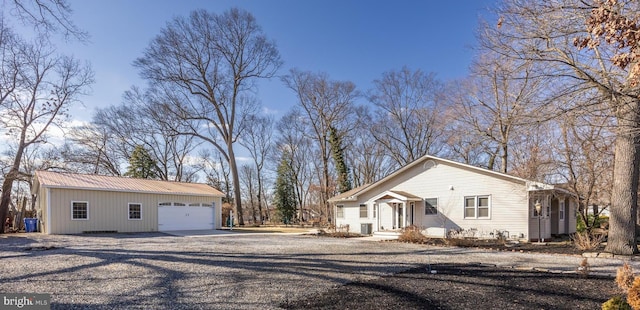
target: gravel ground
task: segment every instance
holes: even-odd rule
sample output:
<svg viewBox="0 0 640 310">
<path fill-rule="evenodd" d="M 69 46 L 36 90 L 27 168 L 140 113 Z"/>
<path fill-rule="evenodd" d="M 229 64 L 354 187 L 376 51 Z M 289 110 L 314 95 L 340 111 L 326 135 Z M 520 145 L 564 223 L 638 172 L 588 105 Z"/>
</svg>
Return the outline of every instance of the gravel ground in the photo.
<svg viewBox="0 0 640 310">
<path fill-rule="evenodd" d="M 187 237 L 171 236 L 159 233 L 59 236 L 33 234 L 0 235 L 0 293 L 51 293 L 53 309 L 242 309 L 274 309 L 330 291 L 351 282 L 361 283 L 431 264 L 457 264 L 482 263 L 522 270 L 541 269 L 558 273 L 575 271 L 582 258 L 577 256 L 486 251 L 467 248 L 444 248 L 393 242 L 375 242 L 368 238 L 335 239 L 304 235 L 277 235 L 251 234 Z M 595 258 L 588 260 L 593 274 L 612 276 L 624 260 Z M 633 268 L 640 270 L 640 262 L 632 261 Z"/>
</svg>

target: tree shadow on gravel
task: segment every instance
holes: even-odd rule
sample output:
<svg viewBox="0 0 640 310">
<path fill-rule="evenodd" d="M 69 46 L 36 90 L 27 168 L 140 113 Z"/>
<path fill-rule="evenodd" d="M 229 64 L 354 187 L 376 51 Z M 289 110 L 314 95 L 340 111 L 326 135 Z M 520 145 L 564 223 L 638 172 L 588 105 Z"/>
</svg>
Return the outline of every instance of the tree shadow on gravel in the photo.
<svg viewBox="0 0 640 310">
<path fill-rule="evenodd" d="M 612 278 L 606 277 L 581 277 L 575 274 L 559 274 L 543 272 L 527 271 L 472 264 L 435 264 L 430 267 L 438 273 L 432 274 L 427 267 L 415 268 L 398 274 L 369 281 L 356 281 L 335 289 L 301 300 L 281 304 L 281 308 L 290 309 L 599 309 L 603 303 L 616 292 L 616 286 Z"/>
<path fill-rule="evenodd" d="M 282 287 L 304 286 L 306 282 L 321 281 L 335 285 L 347 283 L 355 277 L 378 276 L 411 268 L 417 265 L 400 262 L 389 263 L 400 255 L 411 254 L 411 251 L 391 251 L 385 252 L 365 251 L 349 253 L 291 253 L 285 254 L 233 253 L 202 249 L 189 251 L 173 248 L 168 243 L 165 250 L 153 250 L 122 248 L 54 248 L 50 250 L 24 252 L 30 243 L 23 239 L 22 246 L 16 246 L 5 252 L 15 252 L 29 260 L 42 263 L 61 259 L 69 262 L 57 268 L 34 268 L 29 271 L 11 276 L 0 276 L 0 286 L 9 287 L 16 283 L 38 283 L 41 292 L 55 296 L 52 308 L 61 309 L 80 307 L 87 309 L 144 308 L 225 308 L 231 306 L 228 301 L 234 301 L 235 307 L 244 303 L 244 308 L 262 308 L 275 302 L 267 299 L 255 303 L 245 302 L 246 294 L 252 294 L 246 287 L 251 287 L 256 279 L 265 279 L 263 283 L 279 282 Z M 376 262 L 366 259 L 370 254 L 384 257 Z M 122 290 L 114 290 L 106 287 L 123 282 Z M 191 286 L 188 282 L 197 277 L 203 285 Z M 132 288 L 124 285 L 132 281 L 141 282 L 139 286 Z M 85 303 L 84 300 L 93 300 L 97 298 L 102 301 L 98 304 Z M 62 284 L 72 289 L 61 289 L 58 284 Z M 121 270 L 133 270 L 138 272 L 126 273 Z M 351 256 L 358 257 L 353 260 L 343 258 Z M 223 287 L 227 293 L 221 293 L 218 289 Z M 99 286 L 104 282 L 104 290 Z M 72 299 L 77 303 L 67 303 Z M 276 287 L 273 292 L 279 293 Z"/>
</svg>

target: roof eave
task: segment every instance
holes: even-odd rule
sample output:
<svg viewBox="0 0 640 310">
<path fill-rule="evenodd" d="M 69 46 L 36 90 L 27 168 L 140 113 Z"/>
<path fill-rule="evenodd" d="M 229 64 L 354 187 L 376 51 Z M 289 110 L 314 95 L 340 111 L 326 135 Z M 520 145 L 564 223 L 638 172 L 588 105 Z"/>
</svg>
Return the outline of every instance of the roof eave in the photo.
<svg viewBox="0 0 640 310">
<path fill-rule="evenodd" d="M 213 193 L 210 194 L 206 193 L 199 193 L 177 192 L 163 192 L 155 191 L 133 190 L 129 190 L 106 188 L 93 188 L 87 187 L 65 186 L 61 186 L 41 184 L 42 188 L 61 189 L 78 190 L 101 191 L 117 192 L 126 193 L 139 193 L 150 194 L 173 195 L 198 196 L 207 197 L 224 197 L 224 195 Z"/>
</svg>

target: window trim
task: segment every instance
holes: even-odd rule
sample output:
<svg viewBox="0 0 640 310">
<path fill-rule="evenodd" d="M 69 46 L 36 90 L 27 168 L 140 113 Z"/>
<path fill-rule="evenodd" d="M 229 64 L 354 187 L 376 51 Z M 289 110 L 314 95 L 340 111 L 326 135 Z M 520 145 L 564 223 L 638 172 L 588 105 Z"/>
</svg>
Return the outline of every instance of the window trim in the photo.
<svg viewBox="0 0 640 310">
<path fill-rule="evenodd" d="M 369 218 L 369 212 L 368 205 L 366 204 L 360 204 L 359 207 L 359 218 Z M 365 214 L 364 215 L 363 217 L 363 210 Z M 363 208 L 364 206 L 364 210 Z"/>
<path fill-rule="evenodd" d="M 424 198 L 424 208 L 425 210 L 424 215 L 427 216 L 437 216 L 439 213 L 438 209 L 439 199 L 438 197 L 427 197 L 429 198 Z M 430 208 L 434 208 L 435 209 L 435 213 L 427 213 L 428 208 L 427 205 L 427 200 L 435 200 L 435 207 L 431 204 Z"/>
<path fill-rule="evenodd" d="M 491 195 L 476 195 L 472 196 L 463 196 L 463 219 L 475 219 L 484 220 L 491 219 L 492 202 Z M 479 201 L 484 198 L 488 199 L 487 200 L 487 204 L 486 208 L 489 215 L 481 217 L 479 214 L 480 208 Z M 472 198 L 474 199 L 474 204 L 473 208 L 474 212 L 474 216 L 472 217 L 466 214 L 467 209 L 471 209 L 466 203 L 468 199 Z M 484 209 L 485 207 L 482 207 Z"/>
<path fill-rule="evenodd" d="M 558 217 L 559 221 L 564 221 L 566 216 L 565 217 L 566 210 L 565 201 L 563 200 L 564 201 L 559 201 L 559 212 Z"/>
<path fill-rule="evenodd" d="M 344 219 L 344 205 L 336 205 L 336 218 Z"/>
<path fill-rule="evenodd" d="M 128 220 L 141 220 L 143 219 L 142 214 L 142 204 L 140 203 L 134 203 L 130 202 L 129 204 L 128 202 L 127 216 L 128 214 Z M 131 207 L 132 205 L 136 205 L 139 206 L 140 209 L 139 210 L 140 217 L 138 218 L 131 218 Z"/>
<path fill-rule="evenodd" d="M 376 203 L 374 203 L 373 206 L 372 218 L 377 218 L 377 214 L 378 204 Z"/>
<path fill-rule="evenodd" d="M 71 220 L 76 221 L 82 221 L 89 220 L 89 202 L 87 201 L 71 201 L 70 208 L 71 206 Z M 83 203 L 85 204 L 86 212 L 86 218 L 74 218 L 74 204 L 77 203 Z"/>
</svg>

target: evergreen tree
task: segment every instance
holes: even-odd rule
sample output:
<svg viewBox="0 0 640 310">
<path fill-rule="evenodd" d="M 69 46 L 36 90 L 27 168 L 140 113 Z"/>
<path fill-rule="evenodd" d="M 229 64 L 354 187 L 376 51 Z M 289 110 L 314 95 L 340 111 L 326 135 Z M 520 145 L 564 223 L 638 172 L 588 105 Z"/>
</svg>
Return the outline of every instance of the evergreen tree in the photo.
<svg viewBox="0 0 640 310">
<path fill-rule="evenodd" d="M 129 166 L 127 171 L 125 175 L 130 177 L 147 179 L 153 179 L 158 177 L 156 161 L 152 158 L 148 151 L 141 145 L 136 146 L 129 159 Z"/>
<path fill-rule="evenodd" d="M 287 224 L 295 217 L 296 205 L 293 178 L 293 172 L 291 168 L 291 164 L 287 151 L 283 155 L 278 167 L 275 188 L 275 192 L 274 203 L 277 211 L 281 217 L 285 224 Z"/>
<path fill-rule="evenodd" d="M 337 177 L 337 189 L 339 193 L 343 193 L 352 189 L 351 181 L 349 175 L 349 169 L 346 164 L 344 156 L 344 149 L 342 146 L 342 138 L 338 136 L 336 128 L 330 125 L 330 137 L 329 141 L 331 145 L 332 156 L 335 163 L 338 176 Z"/>
</svg>

